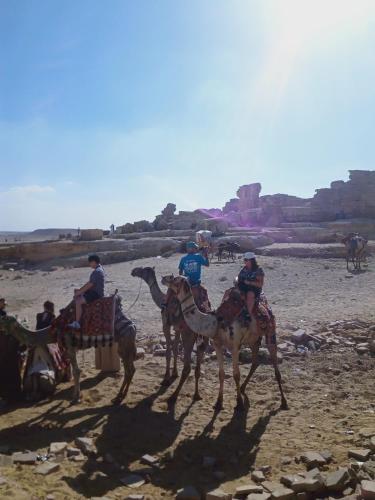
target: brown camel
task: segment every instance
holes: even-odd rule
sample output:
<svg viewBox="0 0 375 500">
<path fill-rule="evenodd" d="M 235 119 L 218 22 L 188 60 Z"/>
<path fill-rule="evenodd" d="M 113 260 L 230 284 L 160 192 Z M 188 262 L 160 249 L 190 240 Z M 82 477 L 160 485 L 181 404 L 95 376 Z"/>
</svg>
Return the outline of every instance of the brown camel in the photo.
<svg viewBox="0 0 375 500">
<path fill-rule="evenodd" d="M 134 362 L 136 358 L 136 330 L 135 326 L 124 314 L 122 310 L 121 301 L 120 297 L 116 295 L 115 314 L 115 338 L 118 343 L 118 352 L 124 367 L 124 379 L 118 394 L 112 403 L 119 404 L 125 399 L 135 372 Z M 18 322 L 17 319 L 11 316 L 0 317 L 0 334 L 6 334 L 14 336 L 22 345 L 32 346 L 45 345 L 51 343 L 56 343 L 63 332 L 52 333 L 51 327 L 36 331 L 30 331 Z M 73 403 L 78 403 L 80 400 L 80 371 L 77 360 L 76 353 L 78 349 L 85 349 L 91 346 L 85 344 L 81 347 L 76 347 L 75 334 L 71 332 L 64 332 L 63 338 L 72 367 L 74 382 Z"/>
<path fill-rule="evenodd" d="M 162 277 L 162 283 L 170 287 L 177 295 L 182 307 L 182 312 L 186 322 L 192 331 L 207 338 L 212 339 L 216 352 L 219 365 L 219 393 L 215 408 L 219 411 L 223 406 L 224 380 L 224 364 L 223 347 L 232 352 L 233 376 L 236 384 L 237 396 L 237 409 L 242 410 L 244 405 L 242 396 L 250 379 L 259 365 L 258 353 L 263 333 L 257 325 L 257 320 L 253 317 L 250 322 L 244 322 L 236 318 L 230 327 L 219 321 L 215 313 L 204 314 L 196 307 L 189 284 L 185 278 L 181 276 L 176 277 L 172 276 Z M 278 365 L 276 343 L 271 341 L 271 332 L 266 332 L 267 345 L 275 372 L 275 376 L 279 387 L 281 398 L 281 408 L 287 409 L 287 403 L 282 386 L 281 376 Z M 242 345 L 246 344 L 252 349 L 252 366 L 242 386 L 240 384 L 239 352 Z"/>
<path fill-rule="evenodd" d="M 171 351 L 173 351 L 173 365 L 172 378 L 178 377 L 177 368 L 178 345 L 181 337 L 184 352 L 183 365 L 183 370 L 177 387 L 169 399 L 169 403 L 175 403 L 182 388 L 191 371 L 191 358 L 194 346 L 198 336 L 189 328 L 184 320 L 179 302 L 176 296 L 171 298 L 166 306 L 166 295 L 160 288 L 157 281 L 154 268 L 148 267 L 137 267 L 132 270 L 131 275 L 142 279 L 148 284 L 153 300 L 161 312 L 163 330 L 166 340 L 166 372 L 163 381 L 163 385 L 169 385 L 171 381 L 170 371 L 171 357 Z M 197 346 L 197 358 L 195 372 L 195 387 L 194 400 L 200 400 L 199 387 L 199 382 L 201 371 L 201 366 L 208 343 L 208 339 L 204 339 L 204 341 Z M 171 330 L 172 325 L 175 331 L 175 337 L 172 341 Z"/>
</svg>

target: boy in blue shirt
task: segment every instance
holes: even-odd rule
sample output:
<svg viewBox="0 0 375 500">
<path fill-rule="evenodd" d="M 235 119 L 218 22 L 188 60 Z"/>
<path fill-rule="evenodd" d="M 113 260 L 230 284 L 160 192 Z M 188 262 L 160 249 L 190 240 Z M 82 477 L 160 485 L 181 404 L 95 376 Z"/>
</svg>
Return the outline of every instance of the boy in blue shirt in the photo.
<svg viewBox="0 0 375 500">
<path fill-rule="evenodd" d="M 204 266 L 209 267 L 209 260 L 207 256 L 197 252 L 198 246 L 195 242 L 191 241 L 186 244 L 187 255 L 181 258 L 179 265 L 179 274 L 185 276 L 188 280 L 191 287 L 195 286 L 200 285 L 201 281 L 201 267 Z"/>
</svg>

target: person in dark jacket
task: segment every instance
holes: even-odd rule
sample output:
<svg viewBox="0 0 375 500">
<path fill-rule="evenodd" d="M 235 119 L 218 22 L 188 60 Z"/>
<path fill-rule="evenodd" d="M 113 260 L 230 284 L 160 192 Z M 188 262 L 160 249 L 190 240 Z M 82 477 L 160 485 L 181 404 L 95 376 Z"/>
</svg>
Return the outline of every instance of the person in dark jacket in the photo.
<svg viewBox="0 0 375 500">
<path fill-rule="evenodd" d="M 36 328 L 37 330 L 46 328 L 51 325 L 52 322 L 55 318 L 54 308 L 54 304 L 50 301 L 46 301 L 43 305 L 43 309 L 44 309 L 42 313 L 38 313 L 36 317 Z"/>
<path fill-rule="evenodd" d="M 21 354 L 24 349 L 20 345 L 17 339 L 16 340 L 13 336 L 2 333 L 0 335 L 0 396 L 5 404 L 17 402 L 22 398 L 21 377 L 22 358 Z M 7 315 L 6 310 L 7 303 L 4 298 L 0 298 L 0 318 Z"/>
<path fill-rule="evenodd" d="M 238 276 L 238 289 L 245 295 L 248 314 L 251 315 L 255 304 L 260 296 L 264 282 L 264 273 L 257 263 L 255 254 L 251 252 L 244 253 L 244 266 L 241 270 Z"/>
</svg>

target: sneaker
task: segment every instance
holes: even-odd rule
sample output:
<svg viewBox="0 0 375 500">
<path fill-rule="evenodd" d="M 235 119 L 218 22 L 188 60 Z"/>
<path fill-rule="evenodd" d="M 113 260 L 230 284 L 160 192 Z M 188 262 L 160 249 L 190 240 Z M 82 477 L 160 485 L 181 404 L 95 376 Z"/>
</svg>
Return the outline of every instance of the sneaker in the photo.
<svg viewBox="0 0 375 500">
<path fill-rule="evenodd" d="M 80 323 L 77 321 L 73 321 L 73 322 L 67 325 L 70 328 L 78 330 L 81 328 Z"/>
</svg>

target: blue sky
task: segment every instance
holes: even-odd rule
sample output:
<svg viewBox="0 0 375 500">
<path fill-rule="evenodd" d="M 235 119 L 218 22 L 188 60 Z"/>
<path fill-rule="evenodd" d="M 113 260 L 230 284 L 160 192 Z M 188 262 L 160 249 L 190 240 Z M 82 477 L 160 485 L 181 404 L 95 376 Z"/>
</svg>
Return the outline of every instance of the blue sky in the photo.
<svg viewBox="0 0 375 500">
<path fill-rule="evenodd" d="M 371 0 L 174 0 L 78 0 L 0 0 L 0 230 L 26 230 L 41 227 L 106 227 L 144 218 L 151 219 L 169 202 L 176 202 L 178 209 L 222 207 L 242 183 L 262 182 L 263 194 L 280 192 L 311 197 L 315 188 L 328 186 L 331 180 L 346 179 L 348 169 L 374 169 L 375 65 L 375 2 Z"/>
</svg>

